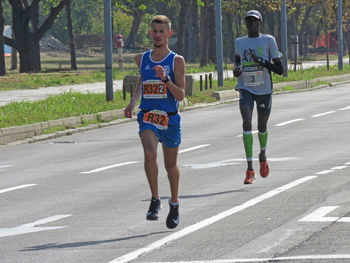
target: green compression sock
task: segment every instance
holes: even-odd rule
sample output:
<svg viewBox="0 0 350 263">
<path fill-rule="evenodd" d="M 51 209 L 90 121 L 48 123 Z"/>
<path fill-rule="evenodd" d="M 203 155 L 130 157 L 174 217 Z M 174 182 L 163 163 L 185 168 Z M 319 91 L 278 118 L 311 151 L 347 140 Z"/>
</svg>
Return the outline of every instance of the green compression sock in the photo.
<svg viewBox="0 0 350 263">
<path fill-rule="evenodd" d="M 266 150 L 267 141 L 268 137 L 268 131 L 266 131 L 263 133 L 258 132 L 258 136 L 260 145 L 260 149 L 262 150 Z"/>
<path fill-rule="evenodd" d="M 243 134 L 243 139 L 244 145 L 247 161 L 252 161 L 253 153 L 253 136 L 251 131 L 244 131 Z"/>
</svg>

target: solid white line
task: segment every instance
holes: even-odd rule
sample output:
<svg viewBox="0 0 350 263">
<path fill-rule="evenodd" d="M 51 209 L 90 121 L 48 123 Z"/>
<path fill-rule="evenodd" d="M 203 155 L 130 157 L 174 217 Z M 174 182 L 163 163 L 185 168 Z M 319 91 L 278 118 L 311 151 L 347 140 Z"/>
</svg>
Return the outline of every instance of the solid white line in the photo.
<svg viewBox="0 0 350 263">
<path fill-rule="evenodd" d="M 244 210 L 257 204 L 265 200 L 310 180 L 318 177 L 316 176 L 309 176 L 296 180 L 283 186 L 270 191 L 257 197 L 250 200 L 238 206 L 237 206 L 206 219 L 192 225 L 184 228 L 146 246 L 137 250 L 124 255 L 109 262 L 110 263 L 125 263 L 133 260 L 145 254 L 149 253 L 154 250 L 158 249 L 168 243 L 174 241 L 190 234 L 201 229 L 219 221 L 227 217 Z"/>
<path fill-rule="evenodd" d="M 179 151 L 179 153 L 183 153 L 194 150 L 210 146 L 210 144 L 205 144 L 201 145 L 189 148 L 182 150 Z"/>
<path fill-rule="evenodd" d="M 339 109 L 340 111 L 349 110 L 350 108 L 350 106 L 349 106 Z"/>
<path fill-rule="evenodd" d="M 3 189 L 0 190 L 0 194 L 7 192 L 21 189 L 37 185 L 35 184 L 25 184 L 27 185 L 22 185 L 14 187 Z"/>
<path fill-rule="evenodd" d="M 208 261 L 210 260 L 200 261 L 188 261 L 156 262 L 151 262 L 154 263 L 235 263 L 256 262 L 262 262 L 277 261 L 298 260 L 305 260 L 309 259 L 310 260 L 331 259 L 348 259 L 350 258 L 350 254 L 335 254 L 331 255 L 312 255 L 292 256 L 284 257 L 266 258 L 262 258 L 232 259 L 218 260 L 214 260 Z"/>
<path fill-rule="evenodd" d="M 304 120 L 303 118 L 298 118 L 300 119 L 296 119 L 280 123 L 275 125 L 276 126 L 280 127 L 281 126 L 282 126 L 296 122 Z"/>
<path fill-rule="evenodd" d="M 334 172 L 334 170 L 323 170 L 325 171 L 321 171 L 317 173 L 314 174 L 321 175 L 328 174 Z"/>
<path fill-rule="evenodd" d="M 346 162 L 348 163 L 345 163 L 345 165 L 350 165 L 350 162 Z"/>
<path fill-rule="evenodd" d="M 83 174 L 88 174 L 95 173 L 103 171 L 114 168 L 123 166 L 136 163 L 139 163 L 139 161 L 129 161 L 131 162 L 127 162 L 113 165 L 103 167 L 88 171 L 82 172 L 80 173 Z"/>
<path fill-rule="evenodd" d="M 311 117 L 315 118 L 327 115 L 337 112 L 335 111 L 327 111 L 329 112 L 325 112 L 320 114 L 312 115 Z"/>
</svg>

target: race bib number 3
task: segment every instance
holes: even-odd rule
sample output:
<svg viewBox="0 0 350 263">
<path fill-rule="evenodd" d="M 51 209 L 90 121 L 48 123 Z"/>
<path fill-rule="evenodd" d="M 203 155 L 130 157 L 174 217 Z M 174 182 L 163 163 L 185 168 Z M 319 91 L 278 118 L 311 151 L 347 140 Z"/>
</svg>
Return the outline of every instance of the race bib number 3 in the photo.
<svg viewBox="0 0 350 263">
<path fill-rule="evenodd" d="M 244 81 L 244 85 L 247 86 L 259 86 L 264 84 L 263 73 L 263 71 L 252 71 L 250 72 L 243 72 Z"/>
<path fill-rule="evenodd" d="M 148 80 L 143 82 L 143 97 L 146 99 L 158 99 L 167 98 L 167 87 L 165 83 L 164 83 L 160 80 Z"/>
<path fill-rule="evenodd" d="M 167 130 L 169 118 L 166 112 L 158 110 L 154 110 L 147 112 L 144 114 L 143 121 L 145 123 L 153 124 L 155 126 L 160 130 Z"/>
</svg>

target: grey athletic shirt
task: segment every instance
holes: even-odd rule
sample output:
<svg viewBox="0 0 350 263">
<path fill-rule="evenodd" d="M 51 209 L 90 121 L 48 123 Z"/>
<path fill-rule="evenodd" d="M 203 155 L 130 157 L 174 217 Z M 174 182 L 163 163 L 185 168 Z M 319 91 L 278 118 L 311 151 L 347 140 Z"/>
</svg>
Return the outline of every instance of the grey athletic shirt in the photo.
<svg viewBox="0 0 350 263">
<path fill-rule="evenodd" d="M 235 44 L 236 48 L 236 52 L 241 58 L 241 64 L 242 74 L 238 78 L 238 82 L 236 86 L 236 90 L 244 89 L 254 94 L 261 95 L 268 94 L 272 94 L 272 87 L 271 76 L 268 70 L 264 67 L 260 66 L 254 62 L 250 54 L 251 53 L 268 61 L 271 62 L 272 59 L 279 58 L 283 55 L 279 52 L 275 38 L 273 36 L 266 34 L 260 34 L 259 37 L 251 38 L 247 36 L 237 38 Z"/>
</svg>

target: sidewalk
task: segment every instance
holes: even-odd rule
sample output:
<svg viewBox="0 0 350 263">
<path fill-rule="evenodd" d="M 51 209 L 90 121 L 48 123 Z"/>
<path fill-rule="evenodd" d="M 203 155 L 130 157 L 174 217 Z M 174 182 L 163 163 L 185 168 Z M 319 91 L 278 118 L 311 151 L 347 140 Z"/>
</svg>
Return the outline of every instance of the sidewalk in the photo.
<svg viewBox="0 0 350 263">
<path fill-rule="evenodd" d="M 65 92 L 72 91 L 81 92 L 100 93 L 104 93 L 106 89 L 105 82 L 100 82 L 96 83 L 92 83 L 71 85 L 67 86 L 55 87 L 48 87 L 36 89 L 23 90 L 0 91 L 0 106 L 4 105 L 11 102 L 32 101 L 44 99 L 51 95 L 57 95 Z M 314 61 L 312 62 L 303 62 L 303 69 L 325 65 L 326 61 Z M 123 80 L 115 80 L 113 83 L 113 91 L 122 90 Z M 224 71 L 224 78 L 233 78 L 233 70 Z M 210 72 L 205 73 L 201 73 L 191 74 L 195 80 L 199 80 L 201 74 L 202 75 L 209 74 Z M 337 64 L 338 61 L 333 60 L 329 62 L 332 65 Z M 217 72 L 212 72 L 214 76 L 212 77 L 217 80 Z"/>
</svg>

